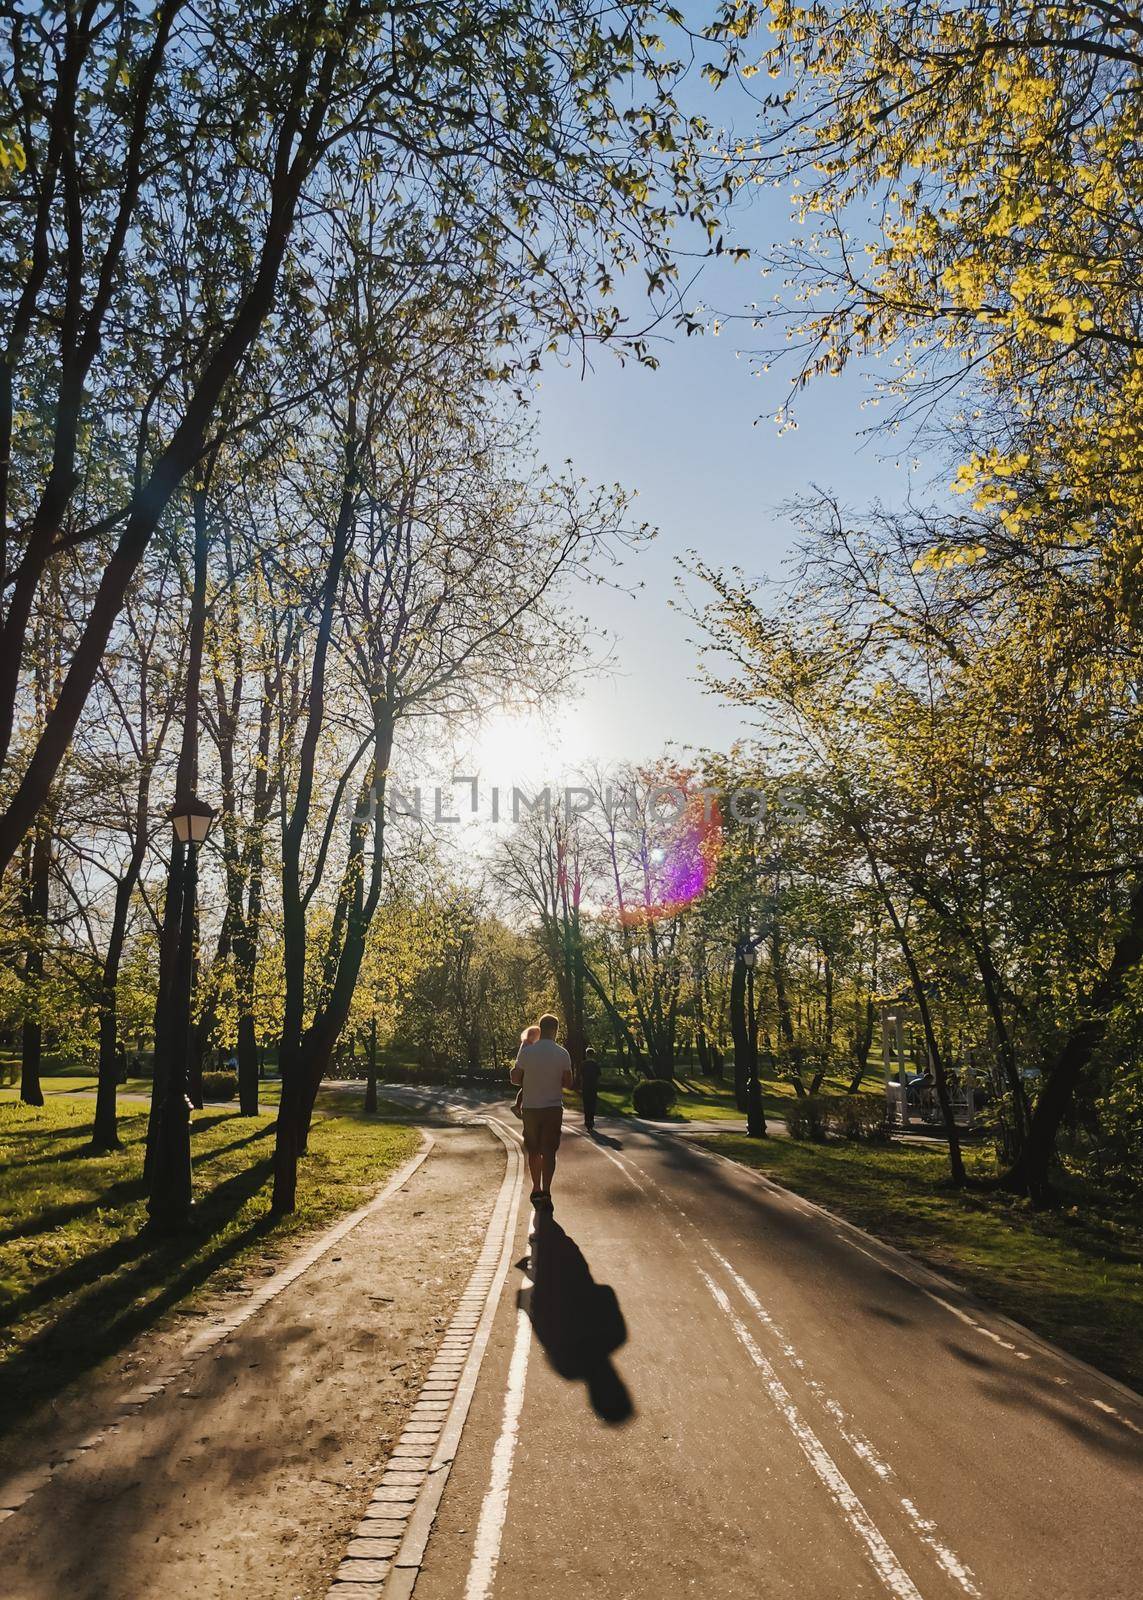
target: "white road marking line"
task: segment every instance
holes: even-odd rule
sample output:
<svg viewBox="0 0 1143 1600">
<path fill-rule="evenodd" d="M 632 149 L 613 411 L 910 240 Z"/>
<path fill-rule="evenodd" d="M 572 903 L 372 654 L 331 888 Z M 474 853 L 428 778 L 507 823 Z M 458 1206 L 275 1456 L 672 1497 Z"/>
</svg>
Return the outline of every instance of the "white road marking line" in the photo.
<svg viewBox="0 0 1143 1600">
<path fill-rule="evenodd" d="M 500 1554 L 503 1531 L 507 1512 L 509 1489 L 523 1403 L 531 1339 L 531 1321 L 525 1307 L 518 1307 L 516 1333 L 508 1372 L 501 1428 L 493 1454 L 489 1484 L 481 1508 L 465 1590 L 465 1600 L 485 1600 L 491 1595 Z"/>
<path fill-rule="evenodd" d="M 926 1296 L 939 1306 L 985 1337 L 1013 1353 L 1020 1359 L 1029 1360 L 1030 1356 L 1015 1345 L 977 1321 L 959 1308 L 929 1290 L 924 1289 Z"/>
<path fill-rule="evenodd" d="M 825 1207 L 798 1201 L 798 1207 L 830 1224 L 836 1237 L 886 1271 L 924 1293 L 941 1306 L 989 1338 L 1013 1352 L 1020 1360 L 1031 1360 L 1030 1355 L 964 1314 L 927 1289 L 917 1277 L 903 1271 L 856 1241 L 855 1234 L 871 1237 L 856 1226 L 836 1217 Z M 736 1168 L 739 1174 L 747 1176 L 776 1197 L 786 1201 L 790 1201 L 791 1193 L 762 1173 L 734 1162 L 729 1158 L 712 1151 L 703 1151 L 704 1155 L 719 1164 L 728 1164 Z"/>
<path fill-rule="evenodd" d="M 731 1304 L 724 1290 L 704 1270 L 698 1269 L 710 1293 L 730 1322 L 736 1336 L 762 1375 L 766 1389 L 779 1412 L 785 1419 L 807 1459 L 851 1527 L 865 1545 L 875 1570 L 890 1591 L 901 1600 L 921 1600 L 920 1593 L 824 1446 L 801 1416 L 776 1372 Z"/>
<path fill-rule="evenodd" d="M 487 1125 L 503 1146 L 506 1157 L 504 1174 L 475 1266 L 397 1445 L 418 1458 L 428 1458 L 427 1472 L 419 1472 L 419 1489 L 404 1478 L 406 1457 L 392 1453 L 374 1497 L 328 1593 L 327 1600 L 340 1600 L 349 1583 L 408 1600 L 423 1564 L 426 1548 L 456 1455 L 514 1251 L 524 1165 L 519 1148 L 491 1119 Z M 400 1546 L 392 1556 L 377 1555 L 360 1541 L 390 1535 Z M 360 1562 L 374 1562 L 379 1574 L 366 1582 Z M 440 1393 L 442 1381 L 453 1397 L 443 1417 Z M 438 1397 L 436 1405 L 425 1401 L 430 1392 Z M 388 1523 L 382 1534 L 378 1520 Z M 387 1576 L 378 1570 L 387 1565 Z"/>
<path fill-rule="evenodd" d="M 729 1276 L 758 1318 L 778 1340 L 784 1353 L 798 1369 L 808 1386 L 833 1419 L 841 1436 L 854 1452 L 883 1481 L 890 1484 L 895 1478 L 894 1469 L 881 1457 L 872 1444 L 860 1431 L 839 1403 L 828 1394 L 823 1385 L 809 1374 L 804 1362 L 787 1336 L 765 1307 L 752 1287 L 704 1237 L 704 1243 Z M 918 1536 L 932 1552 L 943 1570 L 974 1600 L 980 1600 L 981 1592 L 975 1583 L 975 1575 L 937 1535 L 937 1524 L 923 1516 L 909 1497 L 901 1497 L 901 1504 Z"/>
<path fill-rule="evenodd" d="M 836 1217 L 825 1208 L 804 1201 L 761 1173 L 697 1145 L 692 1153 L 719 1165 L 730 1165 L 739 1176 L 751 1179 L 777 1199 L 810 1216 L 815 1216 L 832 1225 L 834 1236 L 885 1271 L 923 1293 L 935 1303 L 988 1339 L 1008 1350 L 1022 1361 L 1033 1360 L 1032 1355 L 985 1326 L 926 1287 L 918 1277 L 904 1271 L 858 1242 L 856 1236 L 863 1231 Z M 1120 1411 L 1093 1396 L 1077 1393 L 1078 1400 L 1112 1417 L 1124 1427 L 1143 1438 L 1143 1428 Z M 663 1198 L 684 1216 L 690 1226 L 698 1231 L 696 1226 L 677 1203 L 640 1167 L 636 1167 Z M 1063 1387 L 1074 1387 L 1069 1377 L 1056 1375 L 1055 1382 Z M 598 1149 L 626 1171 L 619 1159 L 597 1145 Z M 1040 1351 L 1042 1356 L 1054 1356 L 1059 1352 L 1049 1349 Z M 1101 1375 L 1092 1369 L 1092 1377 L 1097 1378 Z M 638 1189 L 644 1187 L 632 1178 Z"/>
<path fill-rule="evenodd" d="M 1130 1419 L 1124 1416 L 1109 1404 L 1093 1397 L 1090 1403 L 1103 1412 L 1113 1417 L 1124 1426 L 1137 1434 L 1143 1435 L 1143 1428 L 1141 1428 Z"/>
<path fill-rule="evenodd" d="M 937 1536 L 936 1524 L 924 1517 L 908 1497 L 901 1497 L 901 1504 L 919 1536 L 932 1550 L 938 1562 L 950 1577 L 954 1581 L 971 1596 L 979 1597 L 981 1592 L 975 1585 L 972 1572 Z"/>
<path fill-rule="evenodd" d="M 882 1480 L 888 1482 L 896 1478 L 892 1467 L 880 1457 L 871 1442 L 862 1435 L 842 1408 L 810 1374 L 804 1361 L 789 1338 L 765 1307 L 751 1286 L 705 1236 L 679 1203 L 653 1179 L 644 1174 L 659 1194 L 690 1227 L 710 1254 L 729 1276 L 758 1318 L 777 1340 L 783 1353 L 832 1417 L 842 1437 L 853 1451 Z M 919 1538 L 932 1552 L 941 1568 L 974 1600 L 981 1600 L 981 1592 L 975 1582 L 975 1576 L 953 1551 L 937 1537 L 937 1525 L 923 1516 L 910 1499 L 901 1496 L 901 1505 Z M 682 1233 L 675 1229 L 675 1237 L 683 1244 Z M 699 1269 L 708 1284 L 712 1281 Z M 611 1154 L 601 1148 L 601 1154 Z"/>
<path fill-rule="evenodd" d="M 508 1506 L 510 1483 L 519 1433 L 531 1344 L 532 1324 L 526 1309 L 518 1306 L 515 1337 L 507 1376 L 500 1432 L 492 1456 L 489 1484 L 482 1501 L 465 1588 L 465 1600 L 488 1600 L 495 1582 Z M 600 1151 L 612 1159 L 641 1193 L 644 1186 L 607 1150 Z M 519 1137 L 519 1129 L 507 1127 L 494 1118 L 489 1118 L 504 1134 Z"/>
<path fill-rule="evenodd" d="M 643 1193 L 647 1192 L 646 1188 L 623 1161 L 606 1148 L 591 1141 L 594 1148 L 616 1166 L 636 1189 Z"/>
</svg>

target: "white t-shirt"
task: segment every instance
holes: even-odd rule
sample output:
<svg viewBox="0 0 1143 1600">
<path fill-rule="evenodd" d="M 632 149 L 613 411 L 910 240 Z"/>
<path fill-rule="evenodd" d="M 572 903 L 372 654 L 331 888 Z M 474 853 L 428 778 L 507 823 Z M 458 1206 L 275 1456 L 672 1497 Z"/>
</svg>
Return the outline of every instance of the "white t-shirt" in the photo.
<svg viewBox="0 0 1143 1600">
<path fill-rule="evenodd" d="M 534 1043 L 521 1045 L 511 1076 L 512 1081 L 523 1085 L 522 1107 L 529 1110 L 563 1105 L 562 1088 L 564 1074 L 572 1071 L 570 1054 L 554 1040 L 542 1038 Z"/>
</svg>

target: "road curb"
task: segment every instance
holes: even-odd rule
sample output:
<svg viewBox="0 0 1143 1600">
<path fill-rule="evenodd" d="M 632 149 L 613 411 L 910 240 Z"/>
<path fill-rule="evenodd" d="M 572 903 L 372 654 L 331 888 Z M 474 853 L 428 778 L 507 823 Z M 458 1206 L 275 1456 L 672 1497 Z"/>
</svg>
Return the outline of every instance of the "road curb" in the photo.
<svg viewBox="0 0 1143 1600">
<path fill-rule="evenodd" d="M 327 1600 L 407 1600 L 412 1595 L 469 1410 L 510 1265 L 522 1190 L 523 1158 L 519 1144 L 494 1118 L 476 1117 L 467 1125 L 484 1124 L 505 1149 L 505 1171 L 477 1262 L 384 1471 L 327 1593 Z"/>
</svg>

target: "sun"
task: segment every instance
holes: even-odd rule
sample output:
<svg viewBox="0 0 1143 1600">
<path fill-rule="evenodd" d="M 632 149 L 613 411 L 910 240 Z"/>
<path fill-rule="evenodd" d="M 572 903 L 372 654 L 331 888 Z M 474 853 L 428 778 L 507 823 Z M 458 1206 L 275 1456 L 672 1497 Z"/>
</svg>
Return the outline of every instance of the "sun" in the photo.
<svg viewBox="0 0 1143 1600">
<path fill-rule="evenodd" d="M 499 709 L 489 713 L 468 738 L 457 742 L 458 761 L 462 756 L 467 763 L 464 770 L 477 776 L 482 785 L 496 785 L 507 791 L 514 785 L 526 789 L 538 783 L 565 779 L 591 757 L 578 706 L 562 704 L 549 711 Z"/>
</svg>

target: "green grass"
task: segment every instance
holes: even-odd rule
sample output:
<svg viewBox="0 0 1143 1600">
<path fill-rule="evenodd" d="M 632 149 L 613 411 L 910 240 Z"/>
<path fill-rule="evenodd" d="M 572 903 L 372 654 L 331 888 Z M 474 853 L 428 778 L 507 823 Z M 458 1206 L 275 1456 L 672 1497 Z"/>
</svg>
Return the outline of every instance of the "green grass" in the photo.
<svg viewBox="0 0 1143 1600">
<path fill-rule="evenodd" d="M 734 1100 L 733 1081 L 731 1075 L 725 1081 L 698 1077 L 679 1080 L 676 1085 L 678 1097 L 668 1121 L 693 1122 L 743 1120 Z M 599 1093 L 599 1108 L 605 1115 L 634 1116 L 630 1083 L 610 1076 L 601 1082 Z M 788 1079 L 762 1078 L 764 1111 L 768 1119 L 784 1119 L 789 1103 L 795 1096 L 794 1086 Z M 847 1088 L 848 1079 L 827 1077 L 822 1086 L 822 1093 L 841 1093 Z M 861 1092 L 882 1093 L 882 1083 L 874 1076 L 866 1080 Z"/>
<path fill-rule="evenodd" d="M 913 1147 L 817 1144 L 785 1139 L 757 1142 L 732 1134 L 708 1137 L 703 1144 L 753 1168 L 919 1258 L 989 1304 L 1133 1387 L 1143 1389 L 1143 1212 L 1075 1193 L 1059 1211 L 1034 1211 L 1023 1202 L 992 1191 L 971 1190 L 959 1194 L 948 1187 L 946 1152 Z M 965 1162 L 971 1176 L 991 1176 L 996 1168 L 990 1151 L 965 1149 Z"/>
<path fill-rule="evenodd" d="M 142 1169 L 147 1107 L 124 1102 L 119 1119 L 123 1150 L 103 1157 L 86 1154 L 94 1097 L 52 1096 L 42 1108 L 25 1107 L 7 1093 L 0 1102 L 0 1427 L 18 1418 L 203 1290 L 229 1286 L 244 1277 L 254 1258 L 267 1255 L 301 1231 L 314 1229 L 363 1202 L 417 1146 L 416 1132 L 400 1122 L 366 1116 L 343 1097 L 322 1096 L 299 1181 L 298 1210 L 273 1223 L 268 1215 L 273 1116 L 242 1118 L 230 1107 L 210 1107 L 194 1114 L 194 1219 L 184 1236 L 172 1241 L 141 1236 L 147 1218 Z"/>
<path fill-rule="evenodd" d="M 94 1092 L 97 1086 L 96 1075 L 78 1071 L 64 1075 L 51 1074 L 41 1076 L 41 1087 L 46 1101 L 59 1096 L 90 1095 L 92 1108 L 94 1108 Z M 119 1096 L 143 1096 L 149 1100 L 152 1086 L 151 1078 L 131 1078 L 117 1087 Z M 261 1080 L 259 1087 L 259 1099 L 262 1106 L 277 1107 L 280 1094 L 280 1082 L 277 1078 Z M 0 1103 L 19 1101 L 19 1080 L 14 1084 L 0 1088 Z"/>
</svg>

